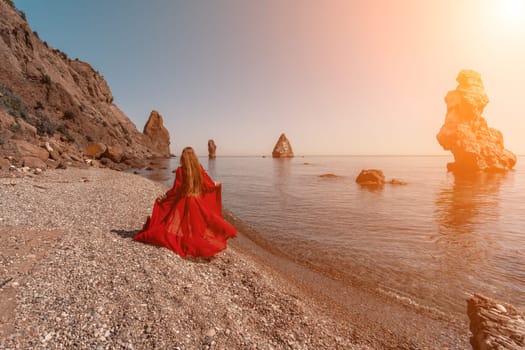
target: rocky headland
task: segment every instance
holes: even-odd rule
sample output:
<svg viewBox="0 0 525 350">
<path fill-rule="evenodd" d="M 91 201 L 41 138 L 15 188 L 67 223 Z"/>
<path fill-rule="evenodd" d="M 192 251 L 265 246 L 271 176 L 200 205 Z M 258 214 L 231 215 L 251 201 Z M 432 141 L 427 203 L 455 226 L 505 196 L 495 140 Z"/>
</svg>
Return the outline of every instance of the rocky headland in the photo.
<svg viewBox="0 0 525 350">
<path fill-rule="evenodd" d="M 1 0 L 0 5 L 0 88 L 0 159 L 16 167 L 53 168 L 68 165 L 97 165 L 120 169 L 140 164 L 143 159 L 169 156 L 169 135 L 163 126 L 160 115 L 145 128 L 145 133 L 139 132 L 131 120 L 115 105 L 112 93 L 104 77 L 86 62 L 70 58 L 64 53 L 40 39 L 38 33 L 32 31 L 23 13 L 18 11 L 10 1 Z M 92 163 L 91 160 L 102 161 Z"/>
<path fill-rule="evenodd" d="M 294 157 L 294 154 L 291 145 L 289 141 L 284 133 L 282 133 L 279 138 L 275 145 L 272 153 L 272 157 L 275 158 L 290 158 Z"/>
<path fill-rule="evenodd" d="M 504 148 L 503 136 L 500 131 L 490 127 L 482 116 L 483 110 L 489 101 L 485 92 L 481 76 L 478 72 L 471 70 L 462 70 L 457 77 L 458 85 L 455 90 L 449 91 L 445 98 L 447 109 L 445 122 L 437 135 L 438 142 L 445 150 L 449 150 L 453 153 L 455 161 L 446 165 L 448 170 L 461 174 L 471 174 L 479 171 L 488 172 L 504 172 L 513 168 L 516 162 L 516 156 L 510 151 Z"/>
</svg>

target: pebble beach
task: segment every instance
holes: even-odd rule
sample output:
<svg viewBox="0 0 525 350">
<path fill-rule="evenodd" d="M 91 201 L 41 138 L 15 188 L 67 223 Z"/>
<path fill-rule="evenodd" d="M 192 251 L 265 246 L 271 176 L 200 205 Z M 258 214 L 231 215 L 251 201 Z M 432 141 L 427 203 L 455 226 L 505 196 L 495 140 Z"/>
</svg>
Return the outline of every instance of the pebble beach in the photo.
<svg viewBox="0 0 525 350">
<path fill-rule="evenodd" d="M 400 301 L 369 293 L 324 277 L 272 252 L 272 247 L 260 246 L 251 228 L 225 209 L 225 218 L 238 228 L 238 237 L 228 241 L 228 248 L 211 259 L 181 258 L 169 250 L 133 241 L 132 237 L 142 226 L 156 197 L 168 190 L 165 186 L 137 175 L 99 168 L 69 168 L 46 171 L 37 175 L 30 172 L 5 173 L 0 179 L 0 240 L 0 349 L 314 349 L 468 349 L 468 330 L 465 324 L 453 325 L 414 309 Z"/>
<path fill-rule="evenodd" d="M 104 169 L 87 169 L 70 168 L 14 178 L 0 178 L 0 236 L 2 243 L 0 250 L 0 349 L 323 349 L 368 349 L 368 345 L 355 345 L 350 327 L 327 316 L 301 296 L 300 291 L 285 283 L 269 267 L 260 265 L 232 242 L 231 247 L 210 260 L 183 259 L 168 250 L 135 242 L 131 238 L 141 227 L 156 196 L 165 191 L 165 187 L 136 175 Z"/>
</svg>

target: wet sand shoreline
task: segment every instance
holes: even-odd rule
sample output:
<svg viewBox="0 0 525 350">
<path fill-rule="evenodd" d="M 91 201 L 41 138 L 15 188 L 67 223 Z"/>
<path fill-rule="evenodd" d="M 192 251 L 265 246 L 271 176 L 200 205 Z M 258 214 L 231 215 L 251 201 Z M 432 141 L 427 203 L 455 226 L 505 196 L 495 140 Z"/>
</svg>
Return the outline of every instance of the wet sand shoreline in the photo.
<svg viewBox="0 0 525 350">
<path fill-rule="evenodd" d="M 139 176 L 100 169 L 68 169 L 47 172 L 40 176 L 17 179 L 1 178 L 2 204 L 0 211 L 0 234 L 3 242 L 11 242 L 12 251 L 28 237 L 55 230 L 62 231 L 62 238 L 52 242 L 43 256 L 31 251 L 24 255 L 9 253 L 2 247 L 2 280 L 12 278 L 0 291 L 16 292 L 16 308 L 10 319 L 0 321 L 11 326 L 9 334 L 0 333 L 0 348 L 65 348 L 69 347 L 111 349 L 115 348 L 244 349 L 381 349 L 468 348 L 468 329 L 461 325 L 451 325 L 388 299 L 338 282 L 298 264 L 254 241 L 254 231 L 228 212 L 224 216 L 239 228 L 239 237 L 229 242 L 229 248 L 209 262 L 181 259 L 170 251 L 133 242 L 130 237 L 139 229 L 155 198 L 165 187 Z M 25 272 L 16 272 L 14 268 L 35 255 L 39 262 Z"/>
<path fill-rule="evenodd" d="M 238 228 L 240 235 L 232 244 L 232 248 L 240 250 L 282 278 L 283 282 L 294 286 L 301 294 L 303 298 L 312 302 L 327 315 L 340 323 L 344 323 L 352 329 L 352 336 L 360 342 L 366 343 L 373 348 L 390 349 L 409 349 L 440 348 L 461 349 L 470 348 L 467 316 L 461 321 L 454 320 L 442 315 L 437 315 L 399 299 L 357 286 L 352 286 L 350 281 L 339 280 L 333 276 L 328 276 L 325 271 L 316 271 L 276 249 L 259 238 L 257 232 L 237 218 L 229 211 L 225 209 L 225 218 Z"/>
</svg>

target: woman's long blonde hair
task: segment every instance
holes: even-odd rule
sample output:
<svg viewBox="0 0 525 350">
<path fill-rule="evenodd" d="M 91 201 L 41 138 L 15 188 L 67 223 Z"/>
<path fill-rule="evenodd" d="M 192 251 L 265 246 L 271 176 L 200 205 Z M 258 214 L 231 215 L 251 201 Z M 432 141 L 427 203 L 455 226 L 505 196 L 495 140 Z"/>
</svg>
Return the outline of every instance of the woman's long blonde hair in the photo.
<svg viewBox="0 0 525 350">
<path fill-rule="evenodd" d="M 203 178 L 201 170 L 201 166 L 196 154 L 192 147 L 187 147 L 183 149 L 180 160 L 180 164 L 182 168 L 183 174 L 183 180 L 182 185 L 183 191 L 186 195 L 197 196 L 201 193 L 203 186 Z"/>
</svg>

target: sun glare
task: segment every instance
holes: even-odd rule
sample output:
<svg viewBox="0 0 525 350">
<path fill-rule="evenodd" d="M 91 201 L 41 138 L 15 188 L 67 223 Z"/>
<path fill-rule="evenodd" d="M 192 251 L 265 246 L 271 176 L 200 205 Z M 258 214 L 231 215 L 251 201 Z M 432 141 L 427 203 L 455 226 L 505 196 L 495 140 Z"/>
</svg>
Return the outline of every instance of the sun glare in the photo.
<svg viewBox="0 0 525 350">
<path fill-rule="evenodd" d="M 525 20 L 524 15 L 524 8 L 525 0 L 505 0 L 497 3 L 499 3 L 501 7 L 501 15 L 503 20 L 510 24 L 515 24 Z"/>
</svg>

